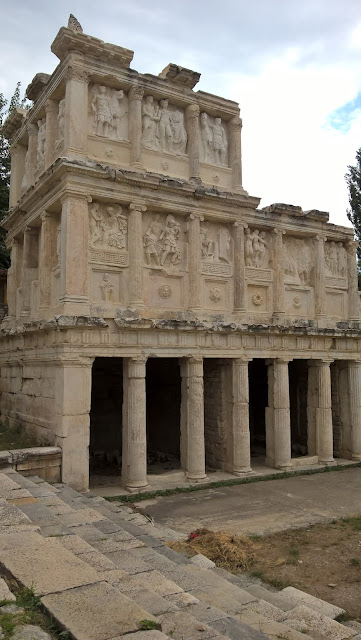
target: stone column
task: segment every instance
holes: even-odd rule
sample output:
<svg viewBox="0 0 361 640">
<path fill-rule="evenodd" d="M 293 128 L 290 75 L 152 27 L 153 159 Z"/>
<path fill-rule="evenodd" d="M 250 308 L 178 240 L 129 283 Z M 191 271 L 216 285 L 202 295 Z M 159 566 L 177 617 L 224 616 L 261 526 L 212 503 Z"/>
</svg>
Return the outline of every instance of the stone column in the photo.
<svg viewBox="0 0 361 640">
<path fill-rule="evenodd" d="M 202 269 L 201 247 L 200 224 L 204 219 L 201 215 L 196 213 L 190 215 L 188 224 L 189 256 L 189 309 L 193 311 L 197 311 L 201 309 L 202 305 L 201 297 L 202 285 L 201 267 Z"/>
<path fill-rule="evenodd" d="M 45 168 L 49 167 L 51 164 L 54 156 L 56 139 L 58 127 L 58 116 L 59 102 L 53 99 L 48 99 L 45 104 L 46 114 L 46 131 L 45 154 Z"/>
<path fill-rule="evenodd" d="M 62 448 L 62 481 L 77 490 L 86 491 L 89 487 L 89 453 L 90 421 L 89 416 L 91 401 L 91 386 L 92 358 L 77 358 L 73 361 L 58 361 L 54 367 L 55 383 L 54 416 L 54 431 L 56 435 L 56 444 Z"/>
<path fill-rule="evenodd" d="M 19 267 L 23 266 L 19 264 L 19 258 L 22 258 L 19 255 L 19 242 L 15 237 L 11 243 L 10 247 L 11 257 L 11 264 L 8 270 L 7 275 L 7 294 L 8 314 L 8 318 L 12 318 L 16 317 L 17 288 L 19 283 L 18 282 L 18 277 Z"/>
<path fill-rule="evenodd" d="M 35 180 L 35 174 L 37 167 L 37 156 L 38 134 L 38 128 L 37 124 L 30 123 L 26 126 L 28 133 L 28 149 L 26 154 L 25 165 L 25 171 L 21 185 L 22 190 L 26 189 L 33 185 Z"/>
<path fill-rule="evenodd" d="M 10 147 L 11 165 L 10 183 L 9 204 L 9 208 L 13 207 L 17 202 L 21 194 L 21 187 L 25 171 L 25 165 L 26 149 L 23 145 L 15 144 Z"/>
<path fill-rule="evenodd" d="M 290 402 L 289 397 L 289 384 L 288 365 L 289 359 L 282 359 L 280 358 L 269 362 L 268 379 L 269 382 L 268 387 L 269 399 L 266 411 L 266 461 L 268 465 L 273 466 L 277 468 L 286 470 L 292 467 L 291 454 Z"/>
<path fill-rule="evenodd" d="M 143 240 L 142 215 L 147 209 L 146 205 L 139 203 L 130 203 L 129 208 L 128 237 L 129 265 L 129 306 L 135 309 L 144 309 L 143 277 Z"/>
<path fill-rule="evenodd" d="M 200 110 L 198 104 L 191 104 L 186 107 L 186 112 L 187 134 L 188 138 L 187 147 L 187 151 L 189 159 L 189 179 L 194 182 L 200 182 L 199 163 L 199 116 Z"/>
<path fill-rule="evenodd" d="M 41 223 L 39 257 L 39 310 L 49 309 L 51 302 L 51 288 L 52 268 L 54 256 L 54 237 L 55 233 L 53 221 L 53 218 L 50 213 L 44 211 L 41 215 Z"/>
<path fill-rule="evenodd" d="M 207 480 L 205 469 L 205 447 L 204 424 L 204 400 L 203 377 L 203 358 L 198 356 L 188 358 L 181 363 L 182 386 L 181 419 L 181 448 L 182 466 L 184 466 L 187 479 L 192 482 L 203 482 Z"/>
<path fill-rule="evenodd" d="M 20 316 L 27 316 L 30 314 L 31 298 L 31 284 L 34 277 L 36 277 L 36 273 L 38 265 L 38 235 L 39 231 L 37 227 L 32 227 L 27 226 L 24 230 L 23 258 L 21 282 L 22 302 Z"/>
<path fill-rule="evenodd" d="M 275 235 L 274 238 L 274 281 L 273 285 L 274 289 L 274 300 L 273 315 L 276 322 L 282 321 L 285 313 L 284 296 L 284 274 L 283 251 L 283 236 L 286 232 L 276 227 L 274 230 Z"/>
<path fill-rule="evenodd" d="M 247 358 L 234 358 L 232 361 L 232 419 L 233 453 L 233 466 L 232 473 L 237 476 L 240 476 L 251 471 L 250 444 L 249 413 L 249 387 L 248 362 L 251 360 Z"/>
<path fill-rule="evenodd" d="M 327 238 L 318 234 L 316 237 L 316 251 L 315 274 L 315 312 L 316 318 L 323 319 L 326 315 L 326 306 L 325 308 L 326 300 L 325 277 L 325 258 L 324 245 Z"/>
<path fill-rule="evenodd" d="M 63 153 L 69 157 L 81 157 L 86 155 L 87 149 L 88 121 L 88 76 L 84 68 L 84 56 L 81 52 L 72 52 L 67 70 L 66 81 L 65 101 L 64 124 L 64 144 Z"/>
<path fill-rule="evenodd" d="M 62 199 L 60 242 L 60 301 L 65 305 L 63 311 L 71 315 L 89 314 L 88 284 L 88 235 L 89 231 L 88 212 L 88 201 L 84 195 L 76 194 L 65 194 Z"/>
<path fill-rule="evenodd" d="M 349 398 L 350 406 L 351 445 L 352 460 L 361 460 L 361 361 L 353 361 L 348 363 Z"/>
<path fill-rule="evenodd" d="M 232 170 L 232 186 L 234 190 L 242 189 L 242 171 L 241 148 L 241 141 L 242 119 L 238 117 L 233 117 L 229 122 L 228 126 L 229 142 L 229 165 Z"/>
<path fill-rule="evenodd" d="M 347 254 L 348 288 L 348 319 L 351 321 L 359 321 L 360 317 L 360 301 L 358 289 L 358 281 L 357 266 L 356 251 L 358 243 L 354 241 L 349 241 L 346 246 Z"/>
<path fill-rule="evenodd" d="M 318 448 L 317 437 L 317 411 L 319 400 L 318 384 L 319 378 L 318 366 L 316 360 L 308 360 L 308 374 L 307 397 L 307 441 L 308 455 L 313 456 L 317 455 Z"/>
<path fill-rule="evenodd" d="M 237 221 L 234 225 L 234 248 L 235 246 L 234 255 L 234 311 L 246 311 L 246 302 L 245 297 L 246 293 L 245 274 L 245 253 L 244 230 L 249 226 L 245 223 Z"/>
<path fill-rule="evenodd" d="M 129 137 L 131 146 L 130 153 L 130 163 L 133 168 L 142 168 L 142 101 L 144 93 L 144 88 L 134 85 L 130 88 L 129 95 Z"/>
<path fill-rule="evenodd" d="M 122 469 L 122 482 L 128 491 L 133 492 L 147 486 L 146 414 L 146 357 L 125 358 L 124 365 L 123 426 Z"/>
<path fill-rule="evenodd" d="M 327 464 L 333 461 L 333 434 L 331 392 L 331 373 L 330 368 L 331 360 L 323 360 L 317 361 L 318 371 L 318 406 L 316 410 L 317 438 L 317 451 L 320 463 Z"/>
</svg>

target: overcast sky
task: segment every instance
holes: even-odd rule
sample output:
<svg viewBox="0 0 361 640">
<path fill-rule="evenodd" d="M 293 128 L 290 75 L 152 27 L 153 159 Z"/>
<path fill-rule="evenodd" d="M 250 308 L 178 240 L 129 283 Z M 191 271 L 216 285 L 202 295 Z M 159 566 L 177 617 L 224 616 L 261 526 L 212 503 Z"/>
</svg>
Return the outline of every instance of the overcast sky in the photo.
<svg viewBox="0 0 361 640">
<path fill-rule="evenodd" d="M 261 207 L 276 201 L 328 211 L 332 222 L 346 225 L 347 191 L 344 176 L 348 164 L 354 163 L 356 151 L 361 145 L 361 0 L 222 0 L 119 0 L 104 2 L 97 0 L 64 0 L 52 3 L 47 0 L 0 0 L 2 35 L 2 53 L 0 59 L 0 91 L 10 98 L 18 79 L 24 90 L 37 72 L 52 73 L 58 60 L 50 51 L 50 45 L 61 26 L 65 26 L 70 12 L 74 13 L 82 25 L 85 33 L 134 50 L 133 69 L 158 74 L 170 61 L 202 73 L 198 88 L 239 102 L 243 121 L 243 185 L 250 194 L 262 198 Z"/>
</svg>

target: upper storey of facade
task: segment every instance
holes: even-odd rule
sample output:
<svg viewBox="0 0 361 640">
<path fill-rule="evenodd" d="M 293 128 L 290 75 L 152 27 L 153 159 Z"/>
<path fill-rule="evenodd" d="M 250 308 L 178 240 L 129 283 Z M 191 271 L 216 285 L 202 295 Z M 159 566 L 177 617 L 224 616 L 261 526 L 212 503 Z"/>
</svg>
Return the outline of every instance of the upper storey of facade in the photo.
<svg viewBox="0 0 361 640">
<path fill-rule="evenodd" d="M 11 252 L 11 266 L 8 277 L 9 326 L 63 314 L 99 316 L 108 320 L 122 318 L 126 309 L 135 310 L 138 318 L 205 318 L 237 324 L 307 324 L 334 327 L 338 321 L 359 322 L 359 302 L 353 230 L 328 223 L 328 213 L 313 210 L 304 213 L 300 207 L 276 204 L 259 210 L 259 199 L 248 195 L 242 185 L 241 156 L 241 121 L 237 103 L 194 89 L 201 74 L 170 64 L 158 76 L 140 74 L 130 68 L 133 52 L 84 34 L 72 21 L 67 28 L 61 28 L 51 47 L 60 62 L 52 75 L 37 74 L 26 92 L 35 105 L 28 111 L 15 110 L 4 125 L 4 131 L 11 141 L 11 170 L 10 211 L 4 223 Z"/>
</svg>

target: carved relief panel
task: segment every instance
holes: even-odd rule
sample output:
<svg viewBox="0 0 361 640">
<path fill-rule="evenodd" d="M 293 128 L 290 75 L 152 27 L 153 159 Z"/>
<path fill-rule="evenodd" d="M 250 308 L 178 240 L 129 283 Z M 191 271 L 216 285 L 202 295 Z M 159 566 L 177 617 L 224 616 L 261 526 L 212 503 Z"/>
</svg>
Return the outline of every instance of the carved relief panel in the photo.
<svg viewBox="0 0 361 640">
<path fill-rule="evenodd" d="M 346 250 L 341 242 L 327 241 L 325 244 L 325 266 L 326 286 L 334 288 L 347 288 L 347 259 Z"/>
<path fill-rule="evenodd" d="M 314 266 L 313 261 L 313 255 L 311 241 L 310 239 L 302 239 L 289 237 L 285 237 L 283 245 L 283 260 L 285 279 L 285 283 L 295 284 L 305 286 L 309 286 L 312 280 L 313 270 Z"/>
<path fill-rule="evenodd" d="M 38 129 L 37 152 L 37 168 L 44 164 L 45 160 L 45 153 L 46 131 L 46 123 L 45 118 L 38 120 Z"/>
<path fill-rule="evenodd" d="M 173 105 L 169 105 L 168 99 L 163 99 L 156 101 L 153 96 L 149 95 L 144 98 L 142 106 L 142 143 L 144 147 L 151 150 L 167 152 L 184 155 L 186 153 L 187 139 L 187 134 L 184 123 L 184 111 Z"/>
<path fill-rule="evenodd" d="M 233 248 L 233 241 L 228 226 L 210 222 L 205 222 L 201 224 L 201 245 L 202 267 L 202 273 L 207 274 L 228 276 L 232 276 Z"/>
<path fill-rule="evenodd" d="M 102 204 L 98 202 L 93 202 L 88 206 L 89 214 L 89 234 L 90 260 L 93 262 L 111 264 L 125 267 L 128 263 L 128 221 L 120 204 Z"/>
<path fill-rule="evenodd" d="M 61 148 L 63 144 L 64 140 L 64 132 L 65 110 L 65 98 L 64 98 L 59 102 L 58 113 L 58 133 L 55 145 L 57 149 Z"/>
<path fill-rule="evenodd" d="M 155 214 L 149 213 L 144 216 L 143 221 L 143 237 L 144 259 L 145 265 L 150 268 L 182 271 L 186 269 L 187 265 L 187 251 L 188 247 L 185 223 L 182 219 L 171 214 Z"/>
<path fill-rule="evenodd" d="M 88 119 L 89 131 L 94 135 L 115 140 L 128 140 L 128 97 L 121 88 L 119 90 L 101 85 L 95 84 L 89 89 L 89 98 Z"/>
<path fill-rule="evenodd" d="M 216 164 L 224 166 L 228 166 L 228 135 L 226 127 L 220 118 L 211 116 L 204 112 L 202 112 L 200 116 L 200 157 L 201 161 L 212 164 Z"/>
</svg>

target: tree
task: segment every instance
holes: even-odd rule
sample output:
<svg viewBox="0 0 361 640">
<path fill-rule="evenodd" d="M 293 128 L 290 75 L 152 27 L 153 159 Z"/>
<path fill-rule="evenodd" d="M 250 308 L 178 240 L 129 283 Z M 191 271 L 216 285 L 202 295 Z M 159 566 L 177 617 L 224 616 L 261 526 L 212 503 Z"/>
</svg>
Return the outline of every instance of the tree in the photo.
<svg viewBox="0 0 361 640">
<path fill-rule="evenodd" d="M 7 212 L 9 204 L 10 172 L 10 147 L 9 142 L 0 130 L 0 224 Z M 26 98 L 21 98 L 20 92 L 21 84 L 19 81 L 9 102 L 0 92 L 0 127 L 1 127 L 8 116 L 16 107 L 27 108 Z M 9 252 L 6 248 L 5 241 L 6 232 L 0 226 L 0 268 L 7 269 L 10 265 L 10 261 Z"/>
<path fill-rule="evenodd" d="M 345 176 L 348 187 L 349 195 L 349 203 L 350 207 L 347 211 L 347 216 L 354 228 L 356 238 L 358 242 L 357 254 L 358 266 L 358 274 L 359 290 L 361 290 L 361 146 L 356 153 L 356 164 L 348 166 L 348 171 Z"/>
</svg>

